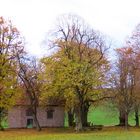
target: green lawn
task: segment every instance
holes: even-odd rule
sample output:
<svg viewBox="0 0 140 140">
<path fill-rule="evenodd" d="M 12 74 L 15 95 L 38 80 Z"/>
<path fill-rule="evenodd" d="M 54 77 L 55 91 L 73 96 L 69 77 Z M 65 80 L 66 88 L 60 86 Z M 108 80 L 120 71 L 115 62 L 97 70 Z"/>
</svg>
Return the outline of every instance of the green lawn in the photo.
<svg viewBox="0 0 140 140">
<path fill-rule="evenodd" d="M 104 107 L 97 107 L 95 108 L 91 108 L 88 115 L 88 122 L 90 122 L 96 125 L 108 125 L 106 126 L 111 125 L 117 125 L 119 122 L 118 118 L 118 114 L 117 111 L 106 110 L 108 109 Z"/>
<path fill-rule="evenodd" d="M 111 127 L 113 128 L 104 128 L 103 130 L 99 131 L 87 131 L 80 133 L 76 133 L 72 130 L 68 130 L 67 128 L 63 129 L 59 128 L 55 129 L 42 129 L 44 130 L 40 132 L 36 132 L 36 131 L 32 129 L 16 130 L 8 130 L 4 132 L 0 132 L 0 140 L 77 140 L 75 139 L 80 140 L 139 140 L 140 138 L 140 129 L 136 128 L 131 128 L 127 131 L 122 128 L 117 128 Z"/>
<path fill-rule="evenodd" d="M 90 122 L 96 125 L 101 125 L 110 126 L 119 124 L 119 115 L 117 111 L 118 110 L 112 110 L 106 107 L 102 107 L 104 106 L 101 107 L 91 108 L 88 115 L 88 122 Z M 129 124 L 131 125 L 135 125 L 135 121 L 134 114 L 132 113 L 130 113 L 129 118 Z"/>
</svg>

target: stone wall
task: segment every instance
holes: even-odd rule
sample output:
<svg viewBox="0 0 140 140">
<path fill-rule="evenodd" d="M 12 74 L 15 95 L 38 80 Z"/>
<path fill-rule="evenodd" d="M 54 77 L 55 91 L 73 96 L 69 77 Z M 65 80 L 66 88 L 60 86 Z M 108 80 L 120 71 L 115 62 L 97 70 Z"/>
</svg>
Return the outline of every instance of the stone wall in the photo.
<svg viewBox="0 0 140 140">
<path fill-rule="evenodd" d="M 18 128 L 25 127 L 24 123 L 25 119 L 25 115 L 24 114 L 25 110 L 24 107 L 18 106 L 16 107 L 14 107 L 8 111 L 8 124 L 9 128 Z"/>
<path fill-rule="evenodd" d="M 64 108 L 62 107 L 53 107 L 45 109 L 45 111 L 42 111 L 43 116 L 45 117 L 39 117 L 39 116 L 41 113 L 38 113 L 38 115 L 39 121 L 42 126 L 43 126 L 43 122 L 47 127 L 63 127 L 64 125 Z M 47 109 L 53 109 L 54 110 L 53 115 L 54 116 L 53 119 L 47 119 Z M 40 119 L 43 118 L 45 119 Z"/>
<path fill-rule="evenodd" d="M 39 107 L 37 110 L 37 117 L 42 128 L 43 127 L 63 127 L 64 125 L 64 109 L 63 107 L 59 107 L 55 106 L 57 107 L 46 107 L 48 108 Z M 32 116 L 26 116 L 26 111 L 28 108 L 28 106 L 16 106 L 14 107 L 8 111 L 8 122 L 9 128 L 26 128 L 27 126 L 27 120 L 28 118 L 32 118 Z M 53 117 L 52 119 L 48 119 L 47 116 L 47 111 L 48 109 L 52 109 L 54 110 Z"/>
</svg>

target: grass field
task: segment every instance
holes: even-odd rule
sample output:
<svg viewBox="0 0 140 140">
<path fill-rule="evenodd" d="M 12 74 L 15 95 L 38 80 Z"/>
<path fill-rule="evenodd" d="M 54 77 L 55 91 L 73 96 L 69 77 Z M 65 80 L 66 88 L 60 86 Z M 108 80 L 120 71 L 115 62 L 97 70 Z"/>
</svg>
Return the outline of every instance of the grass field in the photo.
<svg viewBox="0 0 140 140">
<path fill-rule="evenodd" d="M 89 112 L 88 117 L 88 121 L 96 125 L 99 125 L 110 126 L 119 124 L 119 115 L 117 111 L 118 110 L 112 110 L 106 107 L 102 107 L 104 106 L 100 107 L 92 108 Z M 133 126 L 134 124 L 135 126 L 135 120 L 134 115 L 135 114 L 131 113 L 129 115 L 129 124 Z"/>
<path fill-rule="evenodd" d="M 0 132 L 0 140 L 77 140 L 75 139 L 80 140 L 139 140 L 140 138 L 140 129 L 136 128 L 131 128 L 127 131 L 122 128 L 110 127 L 108 128 L 104 128 L 103 130 L 99 131 L 87 131 L 80 133 L 76 133 L 71 129 L 65 128 L 65 129 L 60 128 L 50 129 L 44 129 L 40 132 L 38 132 L 32 129 L 14 130 L 8 130 L 4 132 Z"/>
</svg>

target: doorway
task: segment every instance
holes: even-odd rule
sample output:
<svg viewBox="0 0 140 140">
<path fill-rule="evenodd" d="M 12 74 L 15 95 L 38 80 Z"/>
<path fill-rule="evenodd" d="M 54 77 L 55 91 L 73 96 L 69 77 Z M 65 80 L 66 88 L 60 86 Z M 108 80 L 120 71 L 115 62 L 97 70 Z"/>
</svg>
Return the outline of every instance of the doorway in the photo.
<svg viewBox="0 0 140 140">
<path fill-rule="evenodd" d="M 29 118 L 28 120 L 27 118 L 27 128 L 33 128 L 33 119 Z"/>
</svg>

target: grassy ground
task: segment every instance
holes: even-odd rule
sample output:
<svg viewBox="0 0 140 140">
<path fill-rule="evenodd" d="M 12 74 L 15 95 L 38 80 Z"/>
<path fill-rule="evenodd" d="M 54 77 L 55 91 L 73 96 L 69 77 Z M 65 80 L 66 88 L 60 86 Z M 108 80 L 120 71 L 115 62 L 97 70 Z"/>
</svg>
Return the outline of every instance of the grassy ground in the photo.
<svg viewBox="0 0 140 140">
<path fill-rule="evenodd" d="M 112 110 L 106 107 L 102 107 L 104 106 L 101 107 L 91 108 L 90 112 L 89 110 L 88 118 L 88 122 L 90 122 L 96 125 L 100 125 L 111 126 L 119 124 L 119 115 L 117 111 L 118 110 Z M 134 124 L 135 126 L 135 120 L 134 115 L 135 114 L 131 113 L 129 115 L 129 124 L 133 126 Z"/>
<path fill-rule="evenodd" d="M 83 140 L 139 140 L 140 138 L 140 129 L 136 128 L 131 128 L 127 131 L 122 128 L 110 127 L 112 128 L 104 128 L 103 130 L 99 131 L 87 131 L 80 133 L 76 133 L 71 129 L 66 129 L 68 128 L 62 129 L 63 128 L 48 129 L 44 129 L 40 132 L 38 132 L 32 129 L 14 130 L 8 130 L 4 132 L 0 132 L 0 140 L 76 140 L 74 139 Z"/>
<path fill-rule="evenodd" d="M 88 115 L 88 122 L 90 122 L 96 125 L 108 125 L 106 126 L 111 125 L 111 126 L 113 125 L 117 125 L 119 122 L 118 118 L 118 114 L 117 111 L 110 110 L 106 110 L 108 109 L 104 107 L 98 107 L 94 108 L 91 108 Z"/>
</svg>

